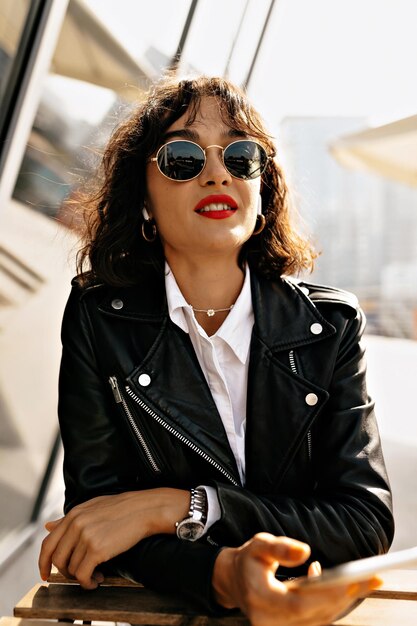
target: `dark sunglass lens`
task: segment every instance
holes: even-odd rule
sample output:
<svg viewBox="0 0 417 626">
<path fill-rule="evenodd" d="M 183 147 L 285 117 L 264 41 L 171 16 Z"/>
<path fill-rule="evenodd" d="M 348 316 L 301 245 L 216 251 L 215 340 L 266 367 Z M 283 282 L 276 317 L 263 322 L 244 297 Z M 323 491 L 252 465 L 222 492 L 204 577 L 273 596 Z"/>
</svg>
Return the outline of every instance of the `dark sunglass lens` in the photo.
<svg viewBox="0 0 417 626">
<path fill-rule="evenodd" d="M 163 174 L 171 179 L 180 181 L 189 180 L 197 176 L 202 171 L 205 161 L 204 153 L 201 148 L 197 145 L 187 141 L 175 141 L 167 144 L 161 148 L 158 154 L 158 165 Z"/>
<path fill-rule="evenodd" d="M 262 174 L 265 168 L 267 161 L 267 156 L 264 148 L 260 145 L 253 141 L 242 140 L 231 144 L 224 150 L 224 163 L 231 174 L 235 177 L 247 180 L 256 178 Z"/>
</svg>

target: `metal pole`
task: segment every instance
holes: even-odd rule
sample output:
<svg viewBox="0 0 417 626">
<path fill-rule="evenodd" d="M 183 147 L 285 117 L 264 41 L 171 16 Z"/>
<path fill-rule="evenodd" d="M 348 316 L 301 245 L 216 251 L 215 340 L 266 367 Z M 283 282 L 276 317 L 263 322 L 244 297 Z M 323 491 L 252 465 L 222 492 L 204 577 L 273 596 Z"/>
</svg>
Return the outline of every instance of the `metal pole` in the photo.
<svg viewBox="0 0 417 626">
<path fill-rule="evenodd" d="M 30 521 L 32 523 L 37 521 L 43 507 L 53 473 L 61 446 L 61 438 L 59 428 L 55 435 L 55 437 L 51 449 L 46 468 L 45 469 L 37 495 L 31 514 Z"/>
<path fill-rule="evenodd" d="M 192 0 L 184 26 L 180 40 L 178 45 L 177 50 L 170 64 L 169 69 L 175 71 L 178 67 L 181 57 L 189 32 L 190 28 L 194 15 L 198 2 L 198 0 Z"/>
<path fill-rule="evenodd" d="M 236 45 L 239 35 L 241 29 L 246 15 L 250 0 L 246 0 L 246 3 L 243 11 L 241 17 L 229 54 L 224 72 L 225 79 L 227 78 L 231 61 Z"/>
<path fill-rule="evenodd" d="M 270 19 L 275 2 L 275 0 L 271 0 L 269 8 L 263 27 L 258 43 L 257 47 L 255 51 L 249 71 L 245 80 L 242 85 L 243 89 L 247 90 L 257 59 L 263 40 L 267 27 L 269 20 Z"/>
</svg>

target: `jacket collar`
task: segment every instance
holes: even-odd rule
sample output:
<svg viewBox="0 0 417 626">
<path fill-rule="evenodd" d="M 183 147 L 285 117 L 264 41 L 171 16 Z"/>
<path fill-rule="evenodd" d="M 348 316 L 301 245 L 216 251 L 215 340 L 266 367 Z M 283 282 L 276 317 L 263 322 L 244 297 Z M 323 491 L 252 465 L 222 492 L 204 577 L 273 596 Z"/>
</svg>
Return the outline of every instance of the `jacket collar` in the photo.
<svg viewBox="0 0 417 626">
<path fill-rule="evenodd" d="M 121 319 L 134 320 L 140 322 L 164 322 L 168 316 L 168 309 L 165 291 L 164 279 L 156 275 L 153 280 L 151 279 L 142 282 L 136 285 L 128 287 L 109 287 L 106 291 L 104 298 L 98 303 L 98 309 L 104 313 Z"/>
<path fill-rule="evenodd" d="M 255 317 L 255 332 L 260 339 L 272 349 L 277 350 L 289 349 L 319 341 L 332 335 L 336 332 L 334 327 L 324 318 L 309 297 L 290 278 L 280 278 L 276 281 L 268 280 L 254 273 L 252 284 L 252 295 Z"/>
<path fill-rule="evenodd" d="M 255 324 L 254 331 L 261 341 L 274 350 L 289 349 L 322 340 L 334 334 L 336 330 L 321 314 L 309 297 L 305 295 L 298 285 L 289 278 L 280 278 L 276 280 L 268 280 L 251 270 L 251 285 Z M 164 284 L 165 280 L 161 279 L 126 288 L 110 288 L 98 308 L 104 313 L 120 318 L 145 322 L 165 322 L 169 316 Z"/>
</svg>

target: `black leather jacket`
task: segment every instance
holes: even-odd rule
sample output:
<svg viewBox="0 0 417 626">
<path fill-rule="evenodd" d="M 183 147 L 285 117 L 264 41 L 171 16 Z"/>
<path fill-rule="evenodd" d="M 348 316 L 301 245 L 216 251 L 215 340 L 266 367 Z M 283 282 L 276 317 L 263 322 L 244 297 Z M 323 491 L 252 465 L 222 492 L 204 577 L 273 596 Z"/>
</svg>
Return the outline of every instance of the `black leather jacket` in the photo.
<svg viewBox="0 0 417 626">
<path fill-rule="evenodd" d="M 169 320 L 163 279 L 128 288 L 112 288 L 102 285 L 81 289 L 75 280 L 63 320 L 63 353 L 60 378 L 59 418 L 65 451 L 66 512 L 76 504 L 96 496 L 159 486 L 183 488 L 204 484 L 216 487 L 223 517 L 209 530 L 209 537 L 194 544 L 163 534 L 146 539 L 114 561 L 117 570 L 159 590 L 182 591 L 210 605 L 212 565 L 221 545 L 237 546 L 261 530 L 297 538 L 312 545 L 312 557 L 326 566 L 387 551 L 393 538 L 391 498 L 372 404 L 366 392 L 364 351 L 360 342 L 365 320 L 353 295 L 335 289 L 283 279 L 269 281 L 251 272 L 251 285 L 255 320 L 250 349 L 246 436 L 246 484 L 241 486 L 236 465 L 221 420 L 187 334 Z"/>
</svg>

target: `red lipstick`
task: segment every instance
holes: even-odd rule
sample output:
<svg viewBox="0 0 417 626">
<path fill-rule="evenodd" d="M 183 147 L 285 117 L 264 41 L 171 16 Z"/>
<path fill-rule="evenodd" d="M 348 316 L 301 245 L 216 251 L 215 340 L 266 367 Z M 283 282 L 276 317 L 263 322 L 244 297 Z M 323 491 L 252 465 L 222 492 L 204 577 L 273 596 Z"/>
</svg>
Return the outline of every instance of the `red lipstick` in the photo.
<svg viewBox="0 0 417 626">
<path fill-rule="evenodd" d="M 230 196 L 223 194 L 213 194 L 201 199 L 193 210 L 203 217 L 207 217 L 211 219 L 223 219 L 231 216 L 238 208 L 237 202 Z"/>
</svg>

